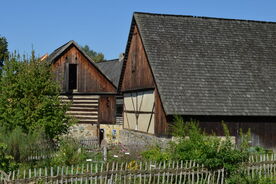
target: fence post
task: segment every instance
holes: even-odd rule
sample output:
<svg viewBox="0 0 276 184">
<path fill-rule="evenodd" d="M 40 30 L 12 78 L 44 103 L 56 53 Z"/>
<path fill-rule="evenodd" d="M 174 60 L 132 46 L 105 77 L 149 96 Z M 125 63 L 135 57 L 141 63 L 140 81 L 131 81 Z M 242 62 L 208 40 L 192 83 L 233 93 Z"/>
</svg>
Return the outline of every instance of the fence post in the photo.
<svg viewBox="0 0 276 184">
<path fill-rule="evenodd" d="M 103 148 L 103 158 L 106 163 L 107 159 L 107 148 L 108 144 L 105 139 L 103 140 L 102 141 L 101 145 Z"/>
<path fill-rule="evenodd" d="M 107 160 L 107 147 L 105 145 L 103 148 L 103 158 L 106 163 Z"/>
<path fill-rule="evenodd" d="M 10 178 L 11 174 L 9 174 L 9 175 L 4 172 L 5 171 L 0 170 L 1 180 L 2 181 L 3 179 L 3 183 L 6 184 L 10 182 Z"/>
<path fill-rule="evenodd" d="M 225 171 L 223 167 L 222 171 L 221 184 L 224 184 L 224 173 Z"/>
</svg>

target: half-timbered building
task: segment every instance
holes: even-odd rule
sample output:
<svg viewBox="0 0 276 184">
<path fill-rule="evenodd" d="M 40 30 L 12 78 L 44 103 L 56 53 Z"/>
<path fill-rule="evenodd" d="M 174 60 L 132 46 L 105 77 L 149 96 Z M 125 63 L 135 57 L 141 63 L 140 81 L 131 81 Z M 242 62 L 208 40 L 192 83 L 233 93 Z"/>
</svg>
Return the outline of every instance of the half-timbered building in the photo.
<svg viewBox="0 0 276 184">
<path fill-rule="evenodd" d="M 123 123 L 124 129 L 160 136 L 169 136 L 169 125 L 173 120 L 173 115 L 181 115 L 186 120 L 194 119 L 198 120 L 201 127 L 207 132 L 214 132 L 218 135 L 222 135 L 221 120 L 228 124 L 231 135 L 238 137 L 238 130 L 242 128 L 245 132 L 250 127 L 253 140 L 252 144 L 276 149 L 276 23 L 270 22 L 239 20 L 199 17 L 176 15 L 170 15 L 143 13 L 134 13 L 129 34 L 119 88 L 123 95 L 124 103 Z"/>
</svg>

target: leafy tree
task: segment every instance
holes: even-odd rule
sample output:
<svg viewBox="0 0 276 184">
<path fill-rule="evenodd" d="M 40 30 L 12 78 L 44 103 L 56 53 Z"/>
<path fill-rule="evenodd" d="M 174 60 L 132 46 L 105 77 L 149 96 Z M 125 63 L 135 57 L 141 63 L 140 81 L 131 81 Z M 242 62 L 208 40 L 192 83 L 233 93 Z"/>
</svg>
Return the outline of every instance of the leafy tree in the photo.
<svg viewBox="0 0 276 184">
<path fill-rule="evenodd" d="M 0 37 L 0 70 L 2 67 L 5 59 L 7 59 L 9 55 L 8 48 L 8 43 L 5 37 Z"/>
<path fill-rule="evenodd" d="M 82 47 L 83 51 L 89 56 L 90 56 L 92 60 L 96 62 L 100 62 L 104 60 L 104 54 L 100 52 L 99 53 L 91 49 L 90 49 L 88 45 L 86 45 Z"/>
<path fill-rule="evenodd" d="M 17 126 L 22 128 L 25 133 L 29 133 L 34 132 L 40 129 L 44 132 L 47 137 L 52 139 L 63 133 L 67 132 L 72 122 L 69 116 L 65 114 L 67 107 L 61 104 L 59 97 L 60 89 L 59 85 L 55 81 L 49 64 L 45 62 L 41 62 L 33 56 L 31 59 L 22 61 L 17 57 L 12 56 L 9 60 L 5 61 L 5 63 L 0 81 L 0 126 L 4 127 L 7 131 L 15 129 Z"/>
</svg>

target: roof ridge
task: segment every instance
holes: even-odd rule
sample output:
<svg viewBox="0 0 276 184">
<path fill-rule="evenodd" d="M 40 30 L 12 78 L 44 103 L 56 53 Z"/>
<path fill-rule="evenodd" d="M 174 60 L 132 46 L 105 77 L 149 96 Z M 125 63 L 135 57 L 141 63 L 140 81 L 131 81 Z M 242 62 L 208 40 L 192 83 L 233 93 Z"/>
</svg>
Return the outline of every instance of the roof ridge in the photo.
<svg viewBox="0 0 276 184">
<path fill-rule="evenodd" d="M 119 60 L 119 58 L 115 58 L 117 59 L 104 60 L 97 63 L 108 62 L 113 62 Z"/>
<path fill-rule="evenodd" d="M 69 41 L 57 48 L 53 51 L 50 53 L 52 53 L 60 49 L 71 42 L 73 41 L 71 40 Z"/>
<path fill-rule="evenodd" d="M 173 14 L 167 14 L 157 13 L 141 12 L 134 12 L 133 15 L 138 14 L 150 15 L 155 16 L 165 16 L 182 17 L 192 18 L 207 19 L 216 20 L 233 21 L 250 22 L 259 23 L 272 24 L 276 24 L 276 22 L 269 21 L 255 20 L 241 19 L 225 18 L 214 17 L 200 16 L 187 15 Z"/>
</svg>

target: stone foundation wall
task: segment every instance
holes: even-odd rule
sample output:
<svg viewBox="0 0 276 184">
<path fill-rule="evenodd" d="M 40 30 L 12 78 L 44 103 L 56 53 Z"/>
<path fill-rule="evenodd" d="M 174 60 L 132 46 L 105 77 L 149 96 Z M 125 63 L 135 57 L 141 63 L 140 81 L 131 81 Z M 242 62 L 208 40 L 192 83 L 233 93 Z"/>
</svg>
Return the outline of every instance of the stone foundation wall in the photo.
<svg viewBox="0 0 276 184">
<path fill-rule="evenodd" d="M 108 143 L 121 143 L 129 147 L 133 147 L 135 149 L 142 149 L 147 147 L 150 146 L 158 145 L 162 147 L 166 147 L 168 142 L 171 141 L 178 141 L 177 138 L 164 138 L 156 137 L 156 136 L 144 133 L 137 132 L 124 129 L 122 125 L 110 124 L 101 124 L 99 129 L 104 129 L 104 140 Z M 84 124 L 78 123 L 70 128 L 69 135 L 75 138 L 80 139 L 87 139 L 99 137 L 97 135 L 97 126 L 95 123 L 94 125 L 90 124 Z M 233 143 L 235 143 L 235 137 L 231 137 L 232 144 Z M 222 136 L 218 137 L 222 139 L 222 140 L 226 138 Z"/>
<path fill-rule="evenodd" d="M 137 132 L 124 129 L 123 128 L 120 132 L 119 140 L 117 140 L 128 148 L 133 151 L 134 150 L 138 152 L 146 149 L 150 146 L 155 146 L 157 145 L 161 147 L 161 148 L 165 148 L 169 145 L 168 144 L 170 141 L 177 142 L 179 141 L 179 139 L 175 137 L 169 138 L 162 138 L 151 135 L 144 133 Z M 235 141 L 235 137 L 231 136 L 231 141 L 234 145 L 236 143 Z M 227 138 L 224 136 L 215 136 L 223 140 L 224 140 Z"/>
<path fill-rule="evenodd" d="M 75 138 L 80 139 L 86 139 L 98 137 L 97 130 L 97 126 L 95 123 L 94 125 L 90 124 L 86 124 L 78 123 L 70 128 L 69 135 Z M 104 138 L 107 142 L 108 143 L 117 143 L 119 142 L 120 132 L 123 128 L 122 125 L 106 124 L 100 124 L 100 129 L 104 129 Z"/>
<path fill-rule="evenodd" d="M 123 128 L 123 126 L 122 125 L 110 124 L 101 124 L 100 127 L 100 129 L 104 129 L 104 138 L 107 142 L 108 143 L 118 143 L 120 138 L 120 132 Z"/>
<path fill-rule="evenodd" d="M 157 137 L 153 135 L 149 135 L 149 134 L 132 131 L 126 130 L 124 129 L 120 131 L 120 135 L 119 140 L 121 143 L 127 146 L 130 146 L 142 148 L 144 147 L 158 145 L 162 147 L 166 147 L 168 142 L 172 140 L 171 138 L 163 138 Z"/>
<path fill-rule="evenodd" d="M 70 128 L 69 135 L 70 135 L 75 138 L 80 139 L 94 138 L 97 137 L 97 126 L 95 123 L 94 125 L 90 124 L 83 124 L 79 123 L 75 125 Z"/>
</svg>

